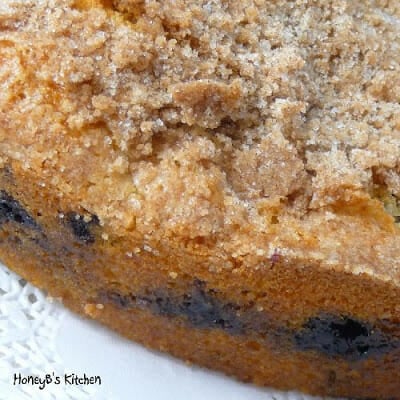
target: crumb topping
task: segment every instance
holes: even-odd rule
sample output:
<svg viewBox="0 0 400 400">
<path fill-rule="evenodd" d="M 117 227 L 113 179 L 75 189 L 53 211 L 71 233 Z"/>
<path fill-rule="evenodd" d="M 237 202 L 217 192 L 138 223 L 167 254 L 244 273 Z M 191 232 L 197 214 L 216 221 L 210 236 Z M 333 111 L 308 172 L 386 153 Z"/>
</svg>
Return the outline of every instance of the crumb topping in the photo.
<svg viewBox="0 0 400 400">
<path fill-rule="evenodd" d="M 102 224 L 122 232 L 133 227 L 146 237 L 198 239 L 216 238 L 225 250 L 245 253 L 254 247 L 244 243 L 242 235 L 253 236 L 258 232 L 280 238 L 280 247 L 289 242 L 292 249 L 296 247 L 296 233 L 311 243 L 321 226 L 349 237 L 365 233 L 352 233 L 357 215 L 366 220 L 365 235 L 396 225 L 393 218 L 375 194 L 377 186 L 399 201 L 400 194 L 400 6 L 397 0 L 334 1 L 196 0 L 2 0 L 0 7 L 0 165 L 16 163 L 24 170 L 35 173 L 61 197 L 68 196 L 99 217 Z M 325 243 L 333 259 L 334 243 Z M 391 242 L 387 251 L 395 253 L 397 245 Z M 345 226 L 337 221 L 347 217 Z"/>
</svg>

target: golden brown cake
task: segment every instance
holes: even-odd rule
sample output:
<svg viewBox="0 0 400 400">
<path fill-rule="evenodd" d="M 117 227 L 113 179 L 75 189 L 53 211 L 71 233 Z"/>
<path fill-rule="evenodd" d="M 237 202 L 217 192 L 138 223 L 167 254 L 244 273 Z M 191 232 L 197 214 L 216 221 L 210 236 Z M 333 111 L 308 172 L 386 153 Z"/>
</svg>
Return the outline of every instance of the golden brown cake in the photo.
<svg viewBox="0 0 400 400">
<path fill-rule="evenodd" d="M 76 312 L 95 319 L 128 337 L 150 347 L 257 384 L 321 395 L 400 400 L 400 59 L 400 2 L 396 0 L 20 0 L 0 0 L 0 259 L 22 276 L 57 297 Z"/>
</svg>

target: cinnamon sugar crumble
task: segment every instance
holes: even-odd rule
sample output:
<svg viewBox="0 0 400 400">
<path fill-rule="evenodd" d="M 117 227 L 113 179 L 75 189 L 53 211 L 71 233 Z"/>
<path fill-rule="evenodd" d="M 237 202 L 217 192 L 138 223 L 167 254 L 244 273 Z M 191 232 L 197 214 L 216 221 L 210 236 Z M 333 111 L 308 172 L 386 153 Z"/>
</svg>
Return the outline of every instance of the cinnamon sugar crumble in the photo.
<svg viewBox="0 0 400 400">
<path fill-rule="evenodd" d="M 238 237 L 253 231 L 274 235 L 281 231 L 282 243 L 269 243 L 269 249 L 284 247 L 285 240 L 295 247 L 293 237 L 306 226 L 314 240 L 322 220 L 333 225 L 340 215 L 352 216 L 360 210 L 354 204 L 362 205 L 365 219 L 371 218 L 380 228 L 389 224 L 383 207 L 372 198 L 377 185 L 394 197 L 400 198 L 400 8 L 397 0 L 336 1 L 190 0 L 3 0 L 0 5 L 0 164 L 16 163 L 26 171 L 33 171 L 50 184 L 59 196 L 70 196 L 118 232 L 133 226 L 145 236 L 197 238 L 214 236 L 231 242 L 231 246 L 243 254 L 252 249 Z M 352 227 L 338 229 L 350 235 Z"/>
</svg>

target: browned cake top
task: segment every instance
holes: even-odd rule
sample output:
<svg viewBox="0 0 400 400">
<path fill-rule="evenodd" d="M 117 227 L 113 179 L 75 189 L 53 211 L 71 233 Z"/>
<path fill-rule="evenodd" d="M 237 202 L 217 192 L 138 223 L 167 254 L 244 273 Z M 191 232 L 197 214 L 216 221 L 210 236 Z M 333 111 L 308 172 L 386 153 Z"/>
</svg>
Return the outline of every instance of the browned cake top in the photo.
<svg viewBox="0 0 400 400">
<path fill-rule="evenodd" d="M 245 259 L 247 267 L 259 267 L 278 250 L 282 257 L 318 260 L 323 265 L 400 282 L 399 232 L 395 222 L 399 215 L 400 179 L 400 5 L 398 0 L 345 1 L 341 0 L 240 0 L 1 0 L 0 11 L 0 166 L 11 165 L 37 177 L 36 184 L 96 214 L 107 232 L 122 236 L 134 230 L 150 245 L 160 242 L 184 244 L 190 252 L 204 252 L 219 261 L 209 268 L 232 268 L 229 257 Z"/>
</svg>

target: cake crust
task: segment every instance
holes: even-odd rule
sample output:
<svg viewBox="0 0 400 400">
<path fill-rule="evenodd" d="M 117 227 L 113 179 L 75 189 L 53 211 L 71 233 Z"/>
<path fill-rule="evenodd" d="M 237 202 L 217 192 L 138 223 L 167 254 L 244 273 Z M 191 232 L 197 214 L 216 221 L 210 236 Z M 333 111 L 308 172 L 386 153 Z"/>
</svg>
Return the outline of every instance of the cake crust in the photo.
<svg viewBox="0 0 400 400">
<path fill-rule="evenodd" d="M 147 345 L 260 384 L 337 396 L 400 398 L 400 342 L 400 226 L 400 8 L 396 0 L 338 1 L 237 1 L 145 0 L 4 0 L 0 6 L 0 258 L 26 278 L 64 300 L 67 305 Z M 149 329 L 165 324 L 167 332 L 182 332 L 182 346 L 172 343 L 173 333 L 155 338 Z M 198 335 L 198 355 L 190 356 L 188 336 Z M 232 345 L 244 349 L 230 359 Z M 252 371 L 246 357 L 260 364 Z M 220 348 L 221 362 L 212 355 Z M 274 372 L 267 371 L 268 359 Z M 139 329 L 142 320 L 150 324 Z"/>
</svg>

